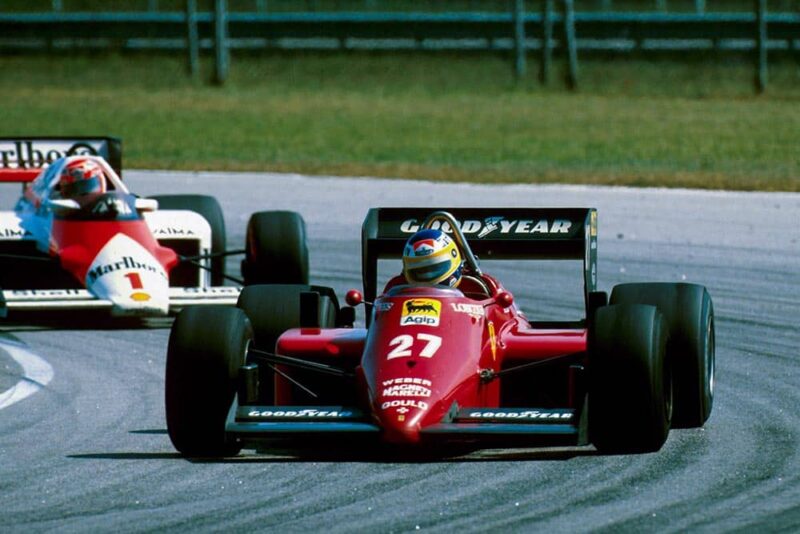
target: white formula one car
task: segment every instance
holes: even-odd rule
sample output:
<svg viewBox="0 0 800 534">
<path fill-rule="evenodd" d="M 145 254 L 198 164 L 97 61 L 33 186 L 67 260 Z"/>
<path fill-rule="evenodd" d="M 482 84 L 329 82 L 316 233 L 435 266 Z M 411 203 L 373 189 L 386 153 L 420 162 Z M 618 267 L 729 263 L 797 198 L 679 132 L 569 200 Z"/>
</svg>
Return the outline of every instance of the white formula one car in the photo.
<svg viewBox="0 0 800 534">
<path fill-rule="evenodd" d="M 108 309 L 113 316 L 162 316 L 188 305 L 215 304 L 236 304 L 242 285 L 254 283 L 307 283 L 308 267 L 304 222 L 297 212 L 257 212 L 249 219 L 245 249 L 226 251 L 225 224 L 217 199 L 203 195 L 172 195 L 141 198 L 131 193 L 120 178 L 121 144 L 116 138 L 29 138 L 25 139 L 0 139 L 0 182 L 23 182 L 23 193 L 13 210 L 0 212 L 0 315 L 19 310 L 43 311 L 47 310 Z M 244 254 L 241 280 L 225 274 L 225 258 L 234 254 Z M 234 281 L 236 286 L 223 286 L 225 279 Z"/>
</svg>

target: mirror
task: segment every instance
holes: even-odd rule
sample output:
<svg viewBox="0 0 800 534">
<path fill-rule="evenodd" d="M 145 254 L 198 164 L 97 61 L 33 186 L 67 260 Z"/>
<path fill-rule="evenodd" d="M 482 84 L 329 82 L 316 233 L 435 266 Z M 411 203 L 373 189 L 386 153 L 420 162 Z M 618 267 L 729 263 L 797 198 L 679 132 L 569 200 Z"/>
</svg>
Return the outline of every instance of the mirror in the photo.
<svg viewBox="0 0 800 534">
<path fill-rule="evenodd" d="M 355 307 L 363 303 L 363 296 L 361 292 L 355 289 L 350 289 L 346 294 L 345 298 L 345 302 L 351 307 Z"/>
<path fill-rule="evenodd" d="M 514 302 L 514 298 L 511 293 L 506 291 L 502 291 L 496 296 L 495 301 L 497 304 L 503 308 L 507 308 L 511 306 Z"/>
<path fill-rule="evenodd" d="M 80 209 L 80 204 L 76 200 L 72 199 L 51 199 L 50 203 L 54 209 L 71 210 L 75 210 Z"/>
<path fill-rule="evenodd" d="M 159 205 L 157 199 L 143 198 L 135 198 L 135 207 L 137 211 L 142 212 L 153 212 L 158 210 Z"/>
</svg>

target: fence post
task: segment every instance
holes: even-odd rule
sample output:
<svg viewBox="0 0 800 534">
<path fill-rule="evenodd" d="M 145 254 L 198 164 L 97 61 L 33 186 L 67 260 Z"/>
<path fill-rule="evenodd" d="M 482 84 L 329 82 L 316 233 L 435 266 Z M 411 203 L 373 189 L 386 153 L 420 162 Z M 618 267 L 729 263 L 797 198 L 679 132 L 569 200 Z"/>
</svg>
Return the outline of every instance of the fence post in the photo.
<svg viewBox="0 0 800 534">
<path fill-rule="evenodd" d="M 767 52 L 767 38 L 768 40 L 766 18 L 767 4 L 766 0 L 755 0 L 757 41 L 756 45 L 757 49 L 757 54 L 756 92 L 763 93 L 766 89 L 768 79 Z"/>
<path fill-rule="evenodd" d="M 705 0 L 695 0 L 695 9 L 696 13 L 701 14 L 705 12 L 706 5 L 705 4 Z"/>
<path fill-rule="evenodd" d="M 577 47 L 574 20 L 574 5 L 573 0 L 563 0 L 564 16 L 564 32 L 568 56 L 568 69 L 566 82 L 569 89 L 574 90 L 577 88 L 578 72 Z"/>
<path fill-rule="evenodd" d="M 540 66 L 540 82 L 544 85 L 549 84 L 552 56 L 553 18 L 552 20 L 553 4 L 553 0 L 544 0 L 543 4 L 542 23 L 542 36 L 541 34 L 542 45 L 541 52 L 542 54 Z"/>
<path fill-rule="evenodd" d="M 63 12 L 63 0 L 52 0 L 51 5 L 52 11 L 57 12 Z M 52 51 L 54 44 L 53 38 L 46 38 L 46 44 L 48 52 Z"/>
<path fill-rule="evenodd" d="M 188 72 L 193 78 L 197 75 L 199 68 L 199 39 L 197 25 L 197 0 L 186 0 L 186 19 L 188 62 Z"/>
<path fill-rule="evenodd" d="M 148 0 L 148 11 L 153 12 L 158 11 L 158 0 Z"/>
<path fill-rule="evenodd" d="M 215 71 L 213 80 L 216 85 L 223 85 L 227 77 L 229 65 L 229 55 L 227 37 L 227 12 L 226 0 L 215 0 L 215 41 Z"/>
<path fill-rule="evenodd" d="M 526 70 L 526 56 L 525 43 L 526 39 L 525 28 L 525 13 L 524 0 L 515 0 L 513 17 L 514 21 L 515 60 L 515 74 L 518 81 L 525 76 Z"/>
</svg>

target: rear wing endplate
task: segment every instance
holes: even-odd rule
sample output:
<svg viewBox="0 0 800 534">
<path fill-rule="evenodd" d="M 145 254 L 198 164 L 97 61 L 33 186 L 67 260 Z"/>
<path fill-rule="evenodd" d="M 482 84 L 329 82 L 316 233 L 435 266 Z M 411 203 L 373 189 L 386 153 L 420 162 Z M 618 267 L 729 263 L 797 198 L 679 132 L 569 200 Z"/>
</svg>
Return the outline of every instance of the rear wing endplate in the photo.
<svg viewBox="0 0 800 534">
<path fill-rule="evenodd" d="M 101 137 L 26 137 L 22 138 L 0 137 L 0 182 L 28 182 L 34 180 L 43 167 L 64 156 L 81 155 L 94 155 L 103 157 L 111 166 L 118 175 L 122 176 L 122 145 L 120 139 L 111 137 Z"/>
<path fill-rule="evenodd" d="M 420 226 L 427 216 L 436 211 L 446 211 L 452 214 L 460 224 L 462 232 L 474 254 L 483 259 L 582 260 L 584 269 L 584 292 L 588 302 L 588 293 L 597 289 L 597 211 L 593 208 L 374 208 L 369 210 L 362 226 L 362 272 L 365 300 L 370 303 L 377 295 L 377 263 L 379 259 L 400 258 L 406 241 Z M 444 222 L 444 232 L 450 232 L 448 225 Z"/>
</svg>

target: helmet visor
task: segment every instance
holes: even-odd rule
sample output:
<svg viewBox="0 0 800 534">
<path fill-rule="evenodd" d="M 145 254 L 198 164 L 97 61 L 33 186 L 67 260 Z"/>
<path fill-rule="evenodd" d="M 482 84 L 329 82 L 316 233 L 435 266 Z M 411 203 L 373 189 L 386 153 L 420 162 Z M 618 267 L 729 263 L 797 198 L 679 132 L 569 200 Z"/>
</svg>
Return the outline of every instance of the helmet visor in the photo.
<svg viewBox="0 0 800 534">
<path fill-rule="evenodd" d="M 94 177 L 86 180 L 78 180 L 72 183 L 62 185 L 62 194 L 68 196 L 83 195 L 101 191 L 102 188 L 98 177 Z"/>
<path fill-rule="evenodd" d="M 444 276 L 451 268 L 451 263 L 449 260 L 418 268 L 408 268 L 408 277 L 417 282 L 430 282 Z"/>
</svg>

